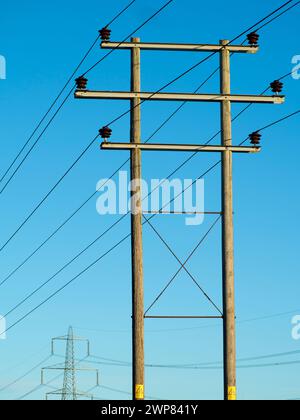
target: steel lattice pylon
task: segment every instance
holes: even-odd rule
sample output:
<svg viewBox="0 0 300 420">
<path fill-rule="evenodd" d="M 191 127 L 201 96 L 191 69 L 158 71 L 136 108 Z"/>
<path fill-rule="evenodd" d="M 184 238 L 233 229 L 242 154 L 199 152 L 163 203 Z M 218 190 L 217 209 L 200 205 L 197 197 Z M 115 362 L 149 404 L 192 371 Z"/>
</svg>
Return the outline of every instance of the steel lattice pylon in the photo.
<svg viewBox="0 0 300 420">
<path fill-rule="evenodd" d="M 76 389 L 76 373 L 75 369 L 74 350 L 74 338 L 73 329 L 74 328 L 70 327 L 68 333 L 66 348 L 66 354 L 65 365 L 64 378 L 62 394 L 62 400 L 77 400 Z"/>
<path fill-rule="evenodd" d="M 91 389 L 93 389 L 99 386 L 99 373 L 97 369 L 83 367 L 79 361 L 75 357 L 75 342 L 85 342 L 87 346 L 87 352 L 85 358 L 81 360 L 87 359 L 90 355 L 90 347 L 89 340 L 85 339 L 86 338 L 74 337 L 73 328 L 69 327 L 68 333 L 66 336 L 58 337 L 52 339 L 52 356 L 55 356 L 54 349 L 54 343 L 58 341 L 66 341 L 66 346 L 65 359 L 64 363 L 60 363 L 52 366 L 42 368 L 41 375 L 41 385 L 48 385 L 51 381 L 47 383 L 44 382 L 44 371 L 63 371 L 63 387 L 54 391 L 46 393 L 46 397 L 47 401 L 51 397 L 55 397 L 64 400 L 93 399 L 93 395 L 87 392 L 78 391 L 76 384 L 76 371 L 92 372 L 96 372 L 96 385 Z"/>
</svg>

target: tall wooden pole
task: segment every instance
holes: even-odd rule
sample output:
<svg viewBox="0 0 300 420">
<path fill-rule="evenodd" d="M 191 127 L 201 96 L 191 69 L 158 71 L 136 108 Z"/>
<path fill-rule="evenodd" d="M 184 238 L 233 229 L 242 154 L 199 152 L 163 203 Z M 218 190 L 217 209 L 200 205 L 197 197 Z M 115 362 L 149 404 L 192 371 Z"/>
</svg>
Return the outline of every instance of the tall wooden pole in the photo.
<svg viewBox="0 0 300 420">
<path fill-rule="evenodd" d="M 223 304 L 224 326 L 224 396 L 225 400 L 236 400 L 237 395 L 236 388 L 236 343 L 235 320 L 235 301 L 234 278 L 234 245 L 233 222 L 233 197 L 232 174 L 232 151 L 228 150 L 222 153 L 222 203 L 223 219 L 222 226 L 223 270 Z M 232 146 L 232 128 L 231 105 L 230 101 L 224 101 L 221 105 L 222 145 L 227 146 Z M 221 93 L 227 95 L 231 94 L 230 71 L 230 52 L 228 48 L 223 48 L 221 52 Z M 225 46 L 230 42 L 223 39 L 220 43 Z"/>
<path fill-rule="evenodd" d="M 133 348 L 133 400 L 144 400 L 144 292 L 143 269 L 142 229 L 142 202 L 140 181 L 142 176 L 141 171 L 141 151 L 137 149 L 131 151 L 131 179 L 135 184 L 135 190 L 132 194 L 132 198 L 131 202 L 132 206 L 131 224 L 132 228 L 132 296 Z M 139 105 L 141 101 L 139 97 L 131 100 L 131 142 L 136 143 L 141 143 L 141 110 Z M 136 92 L 141 92 L 140 49 L 139 47 L 131 49 L 131 91 Z M 136 43 L 140 42 L 140 38 L 132 38 L 131 42 Z"/>
</svg>

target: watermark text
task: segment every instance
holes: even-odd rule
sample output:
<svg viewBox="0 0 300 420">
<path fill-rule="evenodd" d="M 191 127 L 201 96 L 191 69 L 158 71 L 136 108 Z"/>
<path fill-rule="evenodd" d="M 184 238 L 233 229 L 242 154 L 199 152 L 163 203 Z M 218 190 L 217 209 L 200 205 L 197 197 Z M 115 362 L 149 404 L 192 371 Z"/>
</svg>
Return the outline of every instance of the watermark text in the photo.
<svg viewBox="0 0 300 420">
<path fill-rule="evenodd" d="M 292 338 L 295 340 L 300 340 L 300 315 L 297 315 L 292 318 L 292 326 L 293 324 L 292 333 Z"/>
<path fill-rule="evenodd" d="M 0 55 L 0 80 L 6 80 L 6 60 L 4 56 Z"/>
<path fill-rule="evenodd" d="M 300 78 L 300 55 L 295 55 L 292 59 L 292 63 L 294 66 L 292 70 L 292 76 L 294 80 L 299 80 Z"/>
<path fill-rule="evenodd" d="M 5 340 L 6 338 L 6 321 L 4 317 L 0 315 L 0 340 Z"/>
<path fill-rule="evenodd" d="M 100 195 L 96 203 L 97 212 L 101 215 L 123 215 L 129 213 L 136 214 L 143 213 L 150 214 L 157 213 L 168 214 L 172 213 L 185 215 L 185 224 L 188 226 L 195 226 L 204 223 L 204 179 L 199 179 L 195 180 L 189 179 L 174 179 L 170 180 L 166 179 L 153 179 L 149 182 L 143 179 L 129 181 L 128 173 L 125 171 L 119 171 L 118 183 L 110 179 L 101 179 L 97 185 L 97 190 Z"/>
</svg>

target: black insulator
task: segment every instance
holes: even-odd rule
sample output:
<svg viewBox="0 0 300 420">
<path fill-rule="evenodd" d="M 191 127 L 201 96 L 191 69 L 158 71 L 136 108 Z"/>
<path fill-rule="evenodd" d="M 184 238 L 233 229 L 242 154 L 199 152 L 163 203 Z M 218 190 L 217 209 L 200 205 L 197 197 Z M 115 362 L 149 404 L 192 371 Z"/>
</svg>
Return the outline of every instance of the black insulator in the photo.
<svg viewBox="0 0 300 420">
<path fill-rule="evenodd" d="M 109 41 L 110 39 L 111 34 L 111 30 L 108 28 L 106 27 L 104 28 L 99 31 L 100 35 L 102 41 Z"/>
<path fill-rule="evenodd" d="M 258 40 L 259 42 L 260 35 L 255 32 L 251 32 L 251 33 L 247 35 L 247 37 L 249 44 L 253 46 L 257 46 L 258 44 Z"/>
<path fill-rule="evenodd" d="M 112 134 L 112 130 L 108 127 L 106 126 L 102 128 L 99 131 L 100 136 L 104 139 L 106 139 L 110 138 Z"/>
<path fill-rule="evenodd" d="M 76 79 L 76 84 L 77 90 L 86 90 L 88 81 L 89 80 L 82 76 Z"/>
<path fill-rule="evenodd" d="M 284 86 L 282 82 L 278 80 L 276 80 L 270 84 L 270 86 L 272 90 L 272 92 L 277 93 L 281 93 L 283 89 L 283 85 Z"/>
<path fill-rule="evenodd" d="M 249 137 L 251 141 L 251 144 L 255 146 L 259 146 L 260 144 L 261 138 L 262 136 L 258 131 L 256 132 L 251 133 Z"/>
</svg>

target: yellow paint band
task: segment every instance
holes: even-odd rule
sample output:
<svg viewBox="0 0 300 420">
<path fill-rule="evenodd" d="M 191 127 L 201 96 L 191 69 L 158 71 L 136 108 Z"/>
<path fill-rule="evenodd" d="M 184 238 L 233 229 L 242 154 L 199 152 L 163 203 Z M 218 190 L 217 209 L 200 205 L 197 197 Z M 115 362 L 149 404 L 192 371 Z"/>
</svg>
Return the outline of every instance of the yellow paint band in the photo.
<svg viewBox="0 0 300 420">
<path fill-rule="evenodd" d="M 228 400 L 231 401 L 236 401 L 237 399 L 237 391 L 236 387 L 228 387 Z"/>
<path fill-rule="evenodd" d="M 136 385 L 136 399 L 139 400 L 144 400 L 144 385 Z"/>
</svg>

